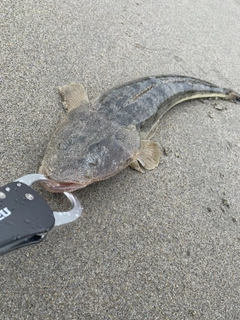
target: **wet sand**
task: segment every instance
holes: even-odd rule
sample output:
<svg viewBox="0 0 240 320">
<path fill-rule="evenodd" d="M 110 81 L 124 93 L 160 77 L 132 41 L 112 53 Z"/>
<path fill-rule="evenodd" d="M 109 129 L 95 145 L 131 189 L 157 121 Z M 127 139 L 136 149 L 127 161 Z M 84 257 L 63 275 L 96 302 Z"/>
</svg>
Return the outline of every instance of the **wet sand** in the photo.
<svg viewBox="0 0 240 320">
<path fill-rule="evenodd" d="M 240 105 L 220 100 L 202 100 L 184 103 L 170 111 L 161 121 L 155 138 L 162 146 L 164 151 L 159 167 L 152 171 L 141 174 L 128 168 L 111 179 L 91 185 L 75 193 L 84 207 L 83 215 L 72 225 L 50 232 L 46 240 L 39 245 L 23 248 L 0 257 L 0 319 L 159 319 L 163 320 L 184 319 L 240 319 L 240 280 L 239 275 L 240 234 L 239 230 L 240 216 Z M 189 2 L 172 0 L 165 4 L 154 1 L 102 1 L 88 3 L 81 1 L 24 1 L 2 1 L 0 5 L 0 121 L 1 185 L 28 173 L 37 172 L 49 138 L 65 114 L 57 91 L 59 86 L 72 82 L 82 83 L 92 99 L 111 87 L 142 76 L 161 74 L 182 74 L 199 78 L 240 91 L 240 40 L 240 4 L 239 0 Z M 60 210 L 65 206 L 63 197 L 41 192 L 50 204 Z"/>
</svg>

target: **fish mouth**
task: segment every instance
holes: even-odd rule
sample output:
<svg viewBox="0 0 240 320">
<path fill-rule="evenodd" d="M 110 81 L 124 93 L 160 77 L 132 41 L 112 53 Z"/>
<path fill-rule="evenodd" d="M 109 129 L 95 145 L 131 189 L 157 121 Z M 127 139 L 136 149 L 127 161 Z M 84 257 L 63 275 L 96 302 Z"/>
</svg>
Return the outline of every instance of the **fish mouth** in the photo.
<svg viewBox="0 0 240 320">
<path fill-rule="evenodd" d="M 40 181 L 44 186 L 46 190 L 53 193 L 57 193 L 72 192 L 77 190 L 83 188 L 92 182 L 89 182 L 85 181 L 85 183 L 82 183 L 74 181 L 66 181 L 68 182 L 60 181 L 56 180 L 52 178 L 51 177 L 42 167 L 40 167 L 39 172 L 39 173 L 44 175 L 45 176 L 47 180 Z"/>
<path fill-rule="evenodd" d="M 64 182 L 53 180 L 47 176 L 45 175 L 48 180 L 41 182 L 43 183 L 46 190 L 53 193 L 57 193 L 72 192 L 82 188 L 86 186 L 75 182 Z"/>
</svg>

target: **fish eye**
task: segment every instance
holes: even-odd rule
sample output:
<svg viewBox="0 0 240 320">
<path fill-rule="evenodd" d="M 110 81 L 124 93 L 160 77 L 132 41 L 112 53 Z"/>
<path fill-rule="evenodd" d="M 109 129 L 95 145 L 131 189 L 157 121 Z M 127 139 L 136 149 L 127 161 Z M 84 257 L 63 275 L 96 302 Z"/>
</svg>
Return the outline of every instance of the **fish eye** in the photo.
<svg viewBox="0 0 240 320">
<path fill-rule="evenodd" d="M 68 149 L 70 144 L 68 142 L 64 141 L 61 141 L 57 143 L 56 148 L 58 150 L 67 150 Z"/>
<path fill-rule="evenodd" d="M 97 159 L 93 159 L 88 162 L 89 165 L 93 165 L 96 166 L 99 164 L 99 159 L 95 158 Z"/>
<path fill-rule="evenodd" d="M 97 156 L 95 156 L 89 155 L 86 159 L 87 164 L 92 166 L 96 166 L 99 165 L 100 161 L 99 157 Z"/>
</svg>

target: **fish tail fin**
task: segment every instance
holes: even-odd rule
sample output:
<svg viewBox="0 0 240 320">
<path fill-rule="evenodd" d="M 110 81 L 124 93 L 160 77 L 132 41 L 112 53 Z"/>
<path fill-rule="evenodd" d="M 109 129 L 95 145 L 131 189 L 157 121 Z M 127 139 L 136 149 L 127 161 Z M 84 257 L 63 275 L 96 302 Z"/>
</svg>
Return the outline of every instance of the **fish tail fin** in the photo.
<svg viewBox="0 0 240 320">
<path fill-rule="evenodd" d="M 225 99 L 230 101 L 232 102 L 239 103 L 240 101 L 240 94 L 238 92 L 231 90 L 230 90 L 228 94 L 227 94 Z"/>
</svg>

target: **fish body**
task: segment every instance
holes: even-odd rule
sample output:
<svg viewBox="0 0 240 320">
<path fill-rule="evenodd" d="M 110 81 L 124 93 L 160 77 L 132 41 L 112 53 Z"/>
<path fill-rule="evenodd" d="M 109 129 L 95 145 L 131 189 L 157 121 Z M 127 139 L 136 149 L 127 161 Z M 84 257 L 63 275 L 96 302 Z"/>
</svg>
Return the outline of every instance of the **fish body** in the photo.
<svg viewBox="0 0 240 320">
<path fill-rule="evenodd" d="M 193 99 L 215 97 L 233 101 L 240 101 L 240 95 L 235 91 L 217 86 L 208 82 L 190 77 L 169 75 L 171 76 L 152 76 L 132 81 L 111 89 L 94 101 L 89 102 L 86 92 L 81 85 L 71 84 L 59 89 L 65 106 L 68 112 L 66 117 L 56 130 L 49 142 L 39 172 L 44 174 L 51 180 L 46 187 L 51 191 L 56 192 L 73 191 L 84 187 L 94 182 L 106 179 L 116 174 L 128 166 L 141 172 L 145 169 L 152 170 L 158 165 L 161 153 L 159 144 L 151 140 L 162 116 L 170 109 L 181 102 Z"/>
</svg>

